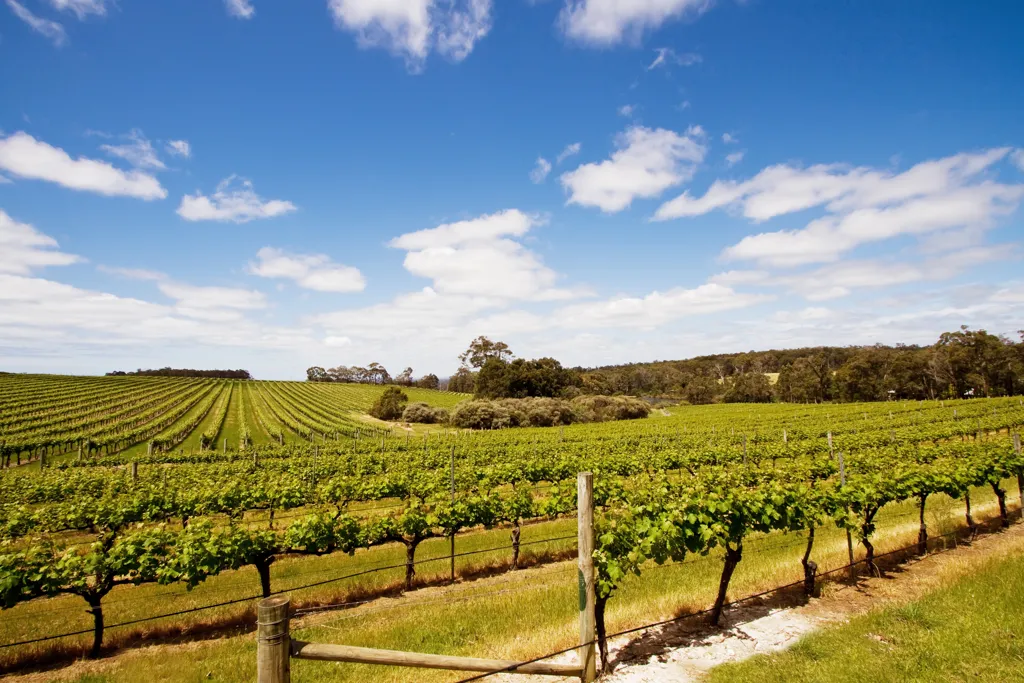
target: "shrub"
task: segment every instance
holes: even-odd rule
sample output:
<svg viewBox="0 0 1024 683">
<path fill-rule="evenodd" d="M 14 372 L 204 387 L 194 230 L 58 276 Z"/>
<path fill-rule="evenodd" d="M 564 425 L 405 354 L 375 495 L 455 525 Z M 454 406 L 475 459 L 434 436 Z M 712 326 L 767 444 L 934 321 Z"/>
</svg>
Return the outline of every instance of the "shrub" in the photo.
<svg viewBox="0 0 1024 683">
<path fill-rule="evenodd" d="M 498 429 L 512 426 L 510 414 L 504 407 L 493 401 L 481 400 L 468 400 L 456 405 L 450 416 L 450 423 L 456 427 L 472 429 Z"/>
<path fill-rule="evenodd" d="M 585 422 L 600 422 L 617 420 L 646 418 L 650 412 L 650 406 L 642 400 L 627 396 L 606 396 L 584 395 L 573 399 L 571 403 Z"/>
<path fill-rule="evenodd" d="M 370 408 L 369 413 L 372 416 L 382 420 L 395 420 L 400 419 L 403 415 L 404 408 L 408 401 L 408 397 L 402 390 L 395 386 L 388 386 L 381 395 Z"/>
<path fill-rule="evenodd" d="M 411 423 L 434 424 L 447 422 L 449 418 L 449 410 L 439 407 L 434 407 L 422 402 L 416 402 L 408 405 L 403 412 L 402 417 L 403 421 Z"/>
<path fill-rule="evenodd" d="M 493 401 L 476 399 L 459 403 L 451 415 L 450 421 L 454 426 L 472 429 L 497 429 L 507 427 L 546 427 L 585 422 L 605 421 L 642 418 L 649 414 L 650 408 L 644 401 L 631 397 L 581 396 L 570 401 L 544 397 L 513 399 L 504 399 Z"/>
</svg>

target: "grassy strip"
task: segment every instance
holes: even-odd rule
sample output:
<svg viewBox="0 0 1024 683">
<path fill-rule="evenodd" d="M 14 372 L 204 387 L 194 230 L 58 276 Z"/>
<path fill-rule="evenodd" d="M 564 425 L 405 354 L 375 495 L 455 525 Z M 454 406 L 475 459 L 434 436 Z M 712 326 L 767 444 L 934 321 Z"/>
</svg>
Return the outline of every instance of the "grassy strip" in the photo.
<svg viewBox="0 0 1024 683">
<path fill-rule="evenodd" d="M 1020 617 L 1024 609 L 1024 565 L 1017 556 L 989 560 L 973 575 L 966 576 L 919 600 L 855 618 L 845 625 L 809 635 L 785 652 L 751 658 L 744 662 L 715 667 L 708 680 L 712 683 L 791 683 L 825 681 L 859 683 L 863 681 L 999 681 L 1024 680 L 1024 629 Z"/>
</svg>

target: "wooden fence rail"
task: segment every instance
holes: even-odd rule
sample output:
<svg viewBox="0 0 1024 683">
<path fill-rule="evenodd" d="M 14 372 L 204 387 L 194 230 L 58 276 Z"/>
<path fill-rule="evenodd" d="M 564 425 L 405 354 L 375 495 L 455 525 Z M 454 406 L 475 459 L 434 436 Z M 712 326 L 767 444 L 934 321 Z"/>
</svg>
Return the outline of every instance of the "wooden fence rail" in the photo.
<svg viewBox="0 0 1024 683">
<path fill-rule="evenodd" d="M 307 642 L 290 639 L 290 600 L 286 595 L 264 599 L 258 605 L 258 657 L 257 683 L 290 683 L 291 659 L 299 659 L 480 672 L 500 672 L 580 678 L 583 683 L 591 683 L 596 678 L 595 617 L 595 579 L 592 555 L 594 547 L 593 514 L 593 474 L 580 472 L 578 479 L 578 579 L 580 618 L 580 646 L 577 650 L 576 662 L 566 664 L 473 658 Z"/>
</svg>

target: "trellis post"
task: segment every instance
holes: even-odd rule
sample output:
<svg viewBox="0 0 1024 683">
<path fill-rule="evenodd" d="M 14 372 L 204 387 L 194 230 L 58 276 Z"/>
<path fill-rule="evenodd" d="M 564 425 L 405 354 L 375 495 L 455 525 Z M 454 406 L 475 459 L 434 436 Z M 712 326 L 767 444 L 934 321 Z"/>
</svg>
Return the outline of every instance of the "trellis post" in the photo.
<svg viewBox="0 0 1024 683">
<path fill-rule="evenodd" d="M 578 576 L 580 631 L 580 646 L 578 653 L 582 683 L 590 683 L 596 679 L 596 591 L 593 560 L 594 544 L 593 515 L 593 474 L 589 472 L 578 473 Z"/>
</svg>

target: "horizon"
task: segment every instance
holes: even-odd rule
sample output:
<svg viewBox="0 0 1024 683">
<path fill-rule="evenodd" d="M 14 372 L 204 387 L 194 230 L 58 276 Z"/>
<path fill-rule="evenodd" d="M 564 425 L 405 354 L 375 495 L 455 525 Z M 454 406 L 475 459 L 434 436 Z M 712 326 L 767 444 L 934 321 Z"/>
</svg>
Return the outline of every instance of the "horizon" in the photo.
<svg viewBox="0 0 1024 683">
<path fill-rule="evenodd" d="M 1019 276 L 1024 190 L 1024 94 L 1020 87 L 1024 48 L 1016 34 L 1024 6 L 943 1 L 851 6 L 720 0 L 667 0 L 657 3 L 551 0 L 526 2 L 403 0 L 385 7 L 370 0 L 334 0 L 298 5 L 257 0 L 163 4 L 105 0 L 6 0 L 0 8 L 0 55 L 25 67 L 3 71 L 0 110 L 0 368 L 17 373 L 95 375 L 138 368 L 245 368 L 261 379 L 303 379 L 306 367 L 380 364 L 447 378 L 470 340 L 482 335 L 507 342 L 519 358 L 554 357 L 566 367 L 590 368 L 737 353 L 823 346 L 928 345 L 962 325 L 1014 338 L 1024 319 L 1024 280 Z"/>
</svg>

